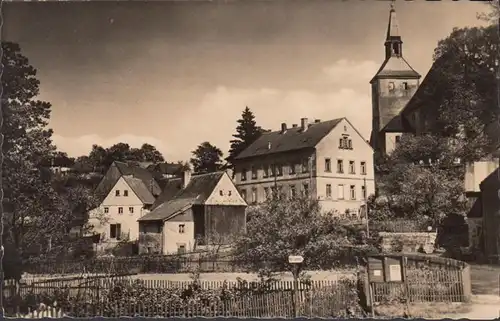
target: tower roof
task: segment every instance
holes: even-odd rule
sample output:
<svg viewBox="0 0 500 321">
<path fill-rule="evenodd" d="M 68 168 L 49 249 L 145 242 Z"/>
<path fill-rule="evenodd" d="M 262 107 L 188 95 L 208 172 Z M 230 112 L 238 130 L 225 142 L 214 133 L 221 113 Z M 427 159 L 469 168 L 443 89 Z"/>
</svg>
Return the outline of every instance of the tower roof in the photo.
<svg viewBox="0 0 500 321">
<path fill-rule="evenodd" d="M 394 0 L 391 3 L 391 7 L 390 12 L 388 26 L 387 31 L 387 35 L 386 40 L 391 40 L 391 38 L 400 38 L 399 30 L 399 26 L 394 5 Z"/>
<path fill-rule="evenodd" d="M 418 79 L 421 77 L 408 63 L 402 56 L 402 44 L 398 20 L 397 21 L 396 11 L 394 7 L 394 0 L 391 3 L 385 44 L 386 50 L 386 57 L 382 65 L 370 82 L 371 83 L 378 78 L 393 78 L 414 79 Z"/>
</svg>

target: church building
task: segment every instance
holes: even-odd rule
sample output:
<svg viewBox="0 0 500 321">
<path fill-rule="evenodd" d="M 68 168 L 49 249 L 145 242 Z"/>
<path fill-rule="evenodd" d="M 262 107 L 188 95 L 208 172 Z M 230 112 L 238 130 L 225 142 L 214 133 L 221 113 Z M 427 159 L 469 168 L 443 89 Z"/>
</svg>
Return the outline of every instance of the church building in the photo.
<svg viewBox="0 0 500 321">
<path fill-rule="evenodd" d="M 399 27 L 393 2 L 391 6 L 385 44 L 385 59 L 380 68 L 370 82 L 372 89 L 372 130 L 370 142 L 376 153 L 384 155 L 390 153 L 395 147 L 403 133 L 408 131 L 406 122 L 401 113 L 416 91 L 418 87 L 421 76 L 409 64 L 405 59 L 403 55 L 403 42 L 399 31 Z"/>
</svg>

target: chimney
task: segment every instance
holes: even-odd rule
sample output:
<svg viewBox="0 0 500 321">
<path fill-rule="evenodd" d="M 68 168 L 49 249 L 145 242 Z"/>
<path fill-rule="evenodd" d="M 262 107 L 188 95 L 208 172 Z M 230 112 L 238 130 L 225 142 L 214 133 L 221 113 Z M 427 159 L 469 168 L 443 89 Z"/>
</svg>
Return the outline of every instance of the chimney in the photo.
<svg viewBox="0 0 500 321">
<path fill-rule="evenodd" d="M 297 128 L 299 126 L 296 124 L 292 124 L 292 125 L 293 128 Z"/>
<path fill-rule="evenodd" d="M 287 129 L 287 127 L 286 123 L 282 123 L 281 126 L 281 132 L 282 134 L 286 133 Z"/>
<path fill-rule="evenodd" d="M 322 121 L 320 119 L 316 119 L 315 122 L 316 123 L 320 123 Z"/>
<path fill-rule="evenodd" d="M 182 189 L 187 188 L 185 187 L 189 184 L 191 177 L 191 171 L 192 170 L 188 169 L 183 172 L 182 183 Z"/>
<path fill-rule="evenodd" d="M 307 130 L 308 126 L 308 118 L 301 118 L 301 130 L 303 131 Z"/>
<path fill-rule="evenodd" d="M 271 146 L 272 148 L 271 143 L 269 140 L 268 145 L 268 150 L 271 150 Z"/>
</svg>

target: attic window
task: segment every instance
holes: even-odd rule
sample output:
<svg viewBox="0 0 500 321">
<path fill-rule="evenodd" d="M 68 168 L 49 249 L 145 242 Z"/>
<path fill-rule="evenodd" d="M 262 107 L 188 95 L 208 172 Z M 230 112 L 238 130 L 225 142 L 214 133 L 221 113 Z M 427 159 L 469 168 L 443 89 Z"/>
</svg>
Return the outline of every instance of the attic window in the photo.
<svg viewBox="0 0 500 321">
<path fill-rule="evenodd" d="M 123 195 L 123 196 L 127 197 L 128 195 L 128 190 L 124 190 Z"/>
<path fill-rule="evenodd" d="M 228 196 L 231 196 L 232 195 L 231 191 L 228 191 Z"/>
<path fill-rule="evenodd" d="M 222 190 L 219 191 L 220 196 L 223 196 L 224 194 Z"/>
<path fill-rule="evenodd" d="M 120 190 L 116 190 L 115 192 L 115 196 L 120 196 Z"/>
</svg>

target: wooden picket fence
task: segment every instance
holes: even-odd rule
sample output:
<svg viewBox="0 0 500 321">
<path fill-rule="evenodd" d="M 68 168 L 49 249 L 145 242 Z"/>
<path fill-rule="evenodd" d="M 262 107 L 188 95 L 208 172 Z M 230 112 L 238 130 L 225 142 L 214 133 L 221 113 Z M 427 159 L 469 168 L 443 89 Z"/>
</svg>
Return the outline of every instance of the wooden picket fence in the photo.
<svg viewBox="0 0 500 321">
<path fill-rule="evenodd" d="M 219 281 L 197 282 L 201 289 L 209 290 L 232 289 L 233 294 L 240 290 L 239 294 L 224 298 L 211 299 L 210 303 L 195 301 L 172 302 L 162 297 L 165 289 L 171 289 L 179 294 L 193 285 L 193 282 L 179 282 L 163 280 L 135 280 L 128 278 L 118 278 L 112 279 L 100 278 L 90 279 L 85 280 L 76 279 L 31 281 L 22 284 L 18 290 L 21 298 L 38 295 L 42 298 L 53 297 L 62 290 L 68 290 L 74 302 L 61 307 L 36 308 L 32 303 L 29 312 L 20 313 L 19 307 L 9 306 L 10 315 L 31 318 L 56 316 L 87 317 L 103 316 L 108 317 L 136 316 L 145 317 L 215 317 L 223 316 L 240 317 L 292 317 L 296 316 L 319 317 L 341 316 L 349 309 L 356 309 L 358 298 L 354 283 L 331 281 L 316 281 L 305 283 L 286 281 L 269 283 L 263 287 L 263 283 L 243 283 Z M 110 299 L 109 295 L 117 284 L 125 286 L 134 285 L 140 292 L 141 300 L 134 296 L 126 296 L 118 300 Z M 13 283 L 6 282 L 3 292 L 12 294 Z M 86 300 L 88 304 L 74 304 L 82 299 Z"/>
</svg>

